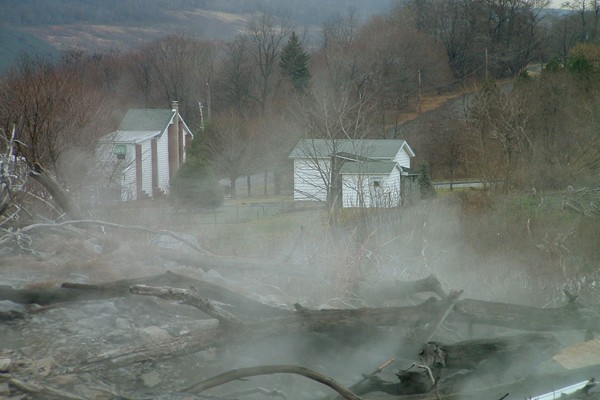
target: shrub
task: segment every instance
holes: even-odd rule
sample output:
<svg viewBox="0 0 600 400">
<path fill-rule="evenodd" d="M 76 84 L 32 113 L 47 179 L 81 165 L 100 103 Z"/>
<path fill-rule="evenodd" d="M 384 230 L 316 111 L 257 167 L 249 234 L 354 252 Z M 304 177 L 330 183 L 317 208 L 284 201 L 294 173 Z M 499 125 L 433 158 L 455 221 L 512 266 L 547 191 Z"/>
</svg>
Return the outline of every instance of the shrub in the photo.
<svg viewBox="0 0 600 400">
<path fill-rule="evenodd" d="M 219 184 L 210 167 L 204 162 L 196 158 L 184 163 L 177 172 L 172 183 L 171 192 L 176 205 L 186 207 L 201 207 L 212 208 L 217 207 L 223 204 L 224 198 L 223 189 Z"/>
</svg>

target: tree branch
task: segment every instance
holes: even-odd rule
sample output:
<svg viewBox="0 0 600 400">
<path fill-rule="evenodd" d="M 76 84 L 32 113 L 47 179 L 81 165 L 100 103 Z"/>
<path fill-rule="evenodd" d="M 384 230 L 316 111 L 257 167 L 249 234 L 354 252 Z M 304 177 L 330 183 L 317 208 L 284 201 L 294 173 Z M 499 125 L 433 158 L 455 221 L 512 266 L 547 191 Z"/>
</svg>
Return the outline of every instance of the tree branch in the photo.
<svg viewBox="0 0 600 400">
<path fill-rule="evenodd" d="M 347 400 L 360 400 L 360 397 L 341 385 L 331 378 L 306 368 L 292 365 L 270 365 L 266 366 L 262 366 L 236 369 L 216 376 L 192 385 L 179 391 L 182 392 L 188 392 L 190 391 L 201 392 L 213 387 L 219 386 L 229 382 L 247 377 L 280 373 L 288 373 L 301 375 L 330 387 L 337 392 Z"/>
</svg>

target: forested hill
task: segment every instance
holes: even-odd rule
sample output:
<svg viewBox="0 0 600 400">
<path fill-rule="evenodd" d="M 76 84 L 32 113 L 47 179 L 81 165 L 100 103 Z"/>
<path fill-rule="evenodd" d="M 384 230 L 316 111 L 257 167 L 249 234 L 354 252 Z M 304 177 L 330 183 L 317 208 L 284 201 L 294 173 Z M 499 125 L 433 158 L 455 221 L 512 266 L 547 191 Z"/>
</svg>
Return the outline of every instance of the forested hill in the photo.
<svg viewBox="0 0 600 400">
<path fill-rule="evenodd" d="M 372 15 L 388 11 L 397 0 L 177 0 L 1 0 L 0 5 L 0 73 L 24 52 L 47 56 L 55 55 L 64 50 L 76 49 L 91 51 L 104 51 L 129 49 L 170 33 L 186 34 L 211 40 L 224 40 L 231 39 L 244 28 L 248 17 L 253 14 L 264 12 L 286 20 L 290 24 L 299 28 L 318 28 L 326 21 L 353 9 L 359 20 L 365 20 Z"/>
<path fill-rule="evenodd" d="M 265 12 L 283 18 L 288 18 L 299 24 L 306 25 L 321 24 L 333 15 L 353 8 L 358 15 L 364 17 L 387 10 L 396 0 L 223 0 L 101 0 L 2 0 L 1 5 L 0 22 L 26 26 L 80 23 L 110 24 L 134 26 L 177 21 L 177 12 L 202 10 L 235 14 L 249 14 L 257 12 Z"/>
</svg>

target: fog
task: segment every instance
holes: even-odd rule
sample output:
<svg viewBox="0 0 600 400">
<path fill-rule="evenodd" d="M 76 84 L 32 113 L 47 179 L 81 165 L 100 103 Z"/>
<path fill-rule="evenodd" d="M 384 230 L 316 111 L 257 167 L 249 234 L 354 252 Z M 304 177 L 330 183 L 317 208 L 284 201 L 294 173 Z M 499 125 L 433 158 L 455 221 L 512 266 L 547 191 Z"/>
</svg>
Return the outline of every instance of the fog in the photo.
<svg viewBox="0 0 600 400">
<path fill-rule="evenodd" d="M 599 317 L 597 216 L 600 203 L 596 149 L 580 143 L 596 143 L 595 92 L 570 75 L 551 75 L 549 94 L 533 80 L 511 82 L 525 64 L 518 50 L 505 66 L 498 54 L 490 67 L 498 80 L 512 80 L 498 90 L 488 80 L 487 49 L 469 48 L 469 57 L 450 62 L 448 50 L 432 32 L 418 31 L 419 21 L 408 7 L 386 14 L 391 2 L 354 2 L 359 12 L 308 2 L 295 11 L 288 3 L 229 1 L 201 15 L 235 21 L 218 40 L 181 25 L 165 30 L 141 31 L 128 52 L 67 52 L 57 63 L 27 58 L 0 79 L 0 125 L 2 130 L 0 170 L 0 398 L 141 399 L 226 399 L 239 398 L 332 399 L 336 394 L 325 386 L 331 379 L 365 399 L 391 399 L 406 395 L 467 399 L 529 398 L 597 375 Z M 388 173 L 407 185 L 365 205 L 364 196 L 379 196 L 384 177 L 357 169 L 356 205 L 337 201 L 345 190 L 338 158 L 363 166 L 375 161 L 367 152 L 328 152 L 314 174 L 320 178 L 317 189 L 300 187 L 291 152 L 300 138 L 330 140 L 406 140 L 416 151 L 405 166 L 395 160 Z M 283 47 L 304 59 L 301 80 L 284 68 Z M 478 186 L 435 189 L 425 179 L 475 180 Z M 126 128 L 119 124 L 129 110 L 143 109 L 153 117 Z M 85 16 L 104 23 L 127 20 L 134 7 L 113 20 L 103 7 Z M 110 47 L 129 35 L 113 26 L 110 41 L 94 36 L 95 44 Z M 145 23 L 159 19 L 160 2 L 143 11 Z M 241 375 L 240 369 L 274 367 L 275 373 Z M 190 389 L 215 377 L 218 384 L 201 394 Z M 85 24 L 67 24 L 72 13 L 51 29 L 81 29 Z M 276 369 L 308 368 L 318 379 Z M 52 15 L 33 17 L 26 26 L 50 23 Z M 303 22 L 305 31 L 299 42 L 286 42 Z M 273 6 L 273 15 L 258 14 L 256 4 Z M 459 110 L 435 112 L 468 97 Z M 485 39 L 507 44 L 515 33 Z M 196 2 L 182 0 L 169 6 L 196 7 Z M 480 31 L 492 21 L 482 13 Z M 128 141 L 115 142 L 120 129 Z M 25 15 L 16 5 L 13 15 Z"/>
</svg>

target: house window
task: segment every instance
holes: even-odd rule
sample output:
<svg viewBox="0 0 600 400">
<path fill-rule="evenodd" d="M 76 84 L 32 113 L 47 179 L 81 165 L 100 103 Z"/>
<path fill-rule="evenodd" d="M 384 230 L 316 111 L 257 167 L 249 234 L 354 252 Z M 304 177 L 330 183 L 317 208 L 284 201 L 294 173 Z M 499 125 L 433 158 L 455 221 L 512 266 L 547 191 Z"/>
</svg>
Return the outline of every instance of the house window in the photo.
<svg viewBox="0 0 600 400">
<path fill-rule="evenodd" d="M 372 188 L 377 189 L 378 189 L 381 187 L 382 183 L 382 178 L 380 177 L 369 177 L 369 184 Z"/>
<path fill-rule="evenodd" d="M 118 160 L 124 160 L 126 155 L 126 145 L 124 144 L 116 144 L 114 147 L 113 152 L 116 156 Z"/>
</svg>

